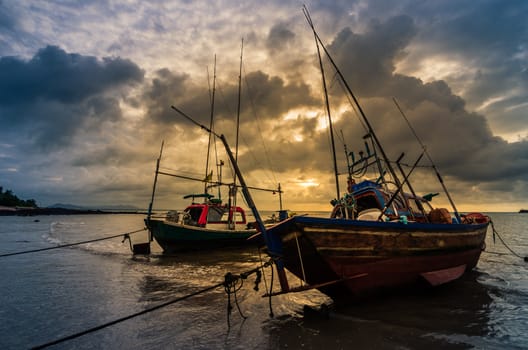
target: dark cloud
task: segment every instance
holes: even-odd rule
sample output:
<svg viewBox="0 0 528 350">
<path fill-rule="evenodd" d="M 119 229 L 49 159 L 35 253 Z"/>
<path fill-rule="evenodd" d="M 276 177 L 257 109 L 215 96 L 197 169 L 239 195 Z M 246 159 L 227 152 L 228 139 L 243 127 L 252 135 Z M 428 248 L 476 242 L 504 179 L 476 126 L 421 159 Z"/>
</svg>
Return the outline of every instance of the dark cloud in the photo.
<svg viewBox="0 0 528 350">
<path fill-rule="evenodd" d="M 193 2 L 178 7 L 175 17 L 160 12 L 165 3 L 135 7 L 127 3 L 16 5 L 0 0 L 0 81 L 0 157 L 3 178 L 30 184 L 35 177 L 48 179 L 31 185 L 55 192 L 62 185 L 80 198 L 97 194 L 102 201 L 108 192 L 116 199 L 120 190 L 141 197 L 152 171 L 161 137 L 166 140 L 168 164 L 194 171 L 203 167 L 200 149 L 205 133 L 169 108 L 173 104 L 204 125 L 208 125 L 211 111 L 210 92 L 204 77 L 197 78 L 188 64 L 181 65 L 178 60 L 204 67 L 215 49 L 225 55 L 220 62 L 233 61 L 228 74 L 220 66 L 215 105 L 215 130 L 226 135 L 233 147 L 238 93 L 238 43 L 229 44 L 229 38 L 237 38 L 244 27 L 250 65 L 261 64 L 244 72 L 240 122 L 240 165 L 257 186 L 259 170 L 274 169 L 280 182 L 292 183 L 313 178 L 322 185 L 287 194 L 300 204 L 311 200 L 323 203 L 334 193 L 328 131 L 320 124 L 325 114 L 313 38 L 300 11 L 294 15 L 291 5 L 260 3 L 256 12 L 252 3 L 226 9 L 212 21 L 204 20 L 217 10 L 216 5 L 197 8 Z M 528 3 L 516 0 L 508 1 L 492 0 L 476 4 L 451 0 L 436 2 L 416 0 L 316 1 L 310 3 L 312 19 L 353 89 L 392 160 L 405 150 L 405 162 L 413 164 L 421 149 L 391 100 L 395 96 L 443 174 L 461 194 L 472 186 L 484 192 L 512 191 L 505 200 L 524 200 L 528 186 L 523 176 L 527 171 L 526 108 L 528 81 L 526 37 Z M 348 107 L 340 85 L 326 62 L 335 131 L 340 172 L 346 171 L 341 132 L 349 150 L 362 149 L 364 131 L 353 108 Z M 519 131 L 519 142 L 509 143 L 493 134 L 497 132 Z M 147 81 L 137 63 L 116 57 L 101 58 L 111 52 L 133 58 L 149 70 Z M 49 42 L 93 53 L 96 57 L 67 52 L 56 46 L 42 47 Z M 125 119 L 121 106 L 132 107 L 130 118 Z M 9 54 L 27 55 L 43 48 L 26 60 Z M 136 90 L 128 90 L 129 86 L 144 83 Z M 73 147 L 85 142 L 91 146 Z"/>
<path fill-rule="evenodd" d="M 445 7 L 440 6 L 441 11 L 449 11 L 452 15 L 437 18 L 423 35 L 427 35 L 429 40 L 435 43 L 436 50 L 440 51 L 444 49 L 458 52 L 459 55 L 465 55 L 478 56 L 480 63 L 488 61 L 488 63 L 496 62 L 497 58 L 503 59 L 503 52 L 514 52 L 520 49 L 519 45 L 528 33 L 528 25 L 525 19 L 528 11 L 528 3 L 522 1 L 487 1 L 476 6 L 461 6 L 457 1 L 455 9 L 453 2 Z"/>
<path fill-rule="evenodd" d="M 8 31 L 9 32 L 14 30 L 17 25 L 17 19 L 11 12 L 6 4 L 4 0 L 0 0 L 0 33 L 4 31 Z"/>
<path fill-rule="evenodd" d="M 461 180 L 469 184 L 504 182 L 503 186 L 511 189 L 514 183 L 526 181 L 525 176 L 528 171 L 528 142 L 509 143 L 493 134 L 484 116 L 467 110 L 465 101 L 454 93 L 445 81 L 438 80 L 425 83 L 419 79 L 396 73 L 396 65 L 416 31 L 411 18 L 399 15 L 384 22 L 373 22 L 365 33 L 358 34 L 344 28 L 328 46 L 346 78 L 359 97 L 363 108 L 391 159 L 396 159 L 402 151 L 406 153 L 405 161 L 411 165 L 418 157 L 420 146 L 405 123 L 392 100 L 396 97 L 437 165 L 447 176 Z M 251 169 L 266 168 L 265 164 L 256 163 L 251 159 L 265 159 L 267 153 L 273 154 L 276 169 L 283 172 L 297 169 L 304 173 L 313 173 L 327 168 L 330 174 L 332 168 L 328 144 L 328 134 L 317 129 L 316 120 L 301 114 L 295 119 L 280 123 L 281 130 L 274 128 L 271 122 L 267 126 L 267 150 L 255 143 L 252 148 L 255 155 L 244 154 L 240 163 L 251 164 Z M 342 130 L 349 150 L 363 148 L 361 137 L 364 133 L 352 111 L 335 120 L 334 125 L 336 132 Z M 274 92 L 282 93 L 276 86 L 274 90 L 266 90 L 256 99 L 263 102 L 259 107 L 263 110 L 270 107 L 270 114 L 275 116 L 284 114 L 292 104 L 281 105 L 281 99 L 273 96 Z M 255 85 L 268 89 L 275 84 L 260 73 L 253 76 Z M 338 104 L 344 102 L 340 85 L 334 83 L 332 89 L 332 100 Z M 339 168 L 344 172 L 345 160 L 340 149 L 343 145 L 338 141 L 338 156 Z M 259 139 L 255 129 L 245 128 L 243 132 L 255 141 Z M 304 142 L 291 141 L 295 133 L 304 136 Z M 306 94 L 317 94 L 307 89 Z M 323 106 L 316 102 L 312 106 Z M 332 72 L 328 70 L 327 75 L 332 76 Z M 273 94 L 270 98 L 265 94 Z"/>
<path fill-rule="evenodd" d="M 148 110 L 146 117 L 152 121 L 161 123 L 163 128 L 171 124 L 182 124 L 186 126 L 190 126 L 189 122 L 169 107 L 173 105 L 203 125 L 209 125 L 211 109 L 209 93 L 206 86 L 196 86 L 186 74 L 176 74 L 167 69 L 160 69 L 145 90 L 142 99 Z M 279 118 L 281 114 L 298 107 L 314 106 L 319 101 L 313 98 L 310 86 L 302 82 L 292 82 L 288 83 L 276 76 L 271 76 L 261 71 L 247 73 L 243 80 L 243 89 L 241 105 L 242 123 L 258 118 L 263 120 L 267 120 Z M 227 122 L 229 127 L 221 133 L 232 134 L 236 117 L 238 94 L 238 84 L 228 82 L 217 85 L 215 97 L 215 123 Z"/>
<path fill-rule="evenodd" d="M 386 22 L 372 21 L 367 32 L 363 34 L 355 34 L 348 28 L 343 29 L 328 47 L 337 65 L 341 67 L 342 73 L 347 77 L 352 88 L 358 87 L 359 93 L 364 96 L 375 95 L 380 91 L 391 78 L 395 70 L 395 65 L 398 59 L 404 54 L 404 50 L 417 31 L 411 18 L 407 16 L 399 16 L 390 19 Z"/>
<path fill-rule="evenodd" d="M 271 76 L 261 71 L 258 71 L 247 74 L 246 79 L 248 99 L 253 102 L 250 104 L 246 103 L 245 106 L 255 107 L 261 117 L 266 119 L 270 118 L 275 119 L 281 114 L 298 107 L 309 107 L 319 103 L 318 99 L 313 98 L 310 86 L 303 82 L 299 82 L 293 81 L 288 83 L 277 77 Z"/>
<path fill-rule="evenodd" d="M 93 127 L 98 128 L 106 121 L 116 121 L 122 116 L 118 101 L 120 89 L 142 81 L 143 71 L 131 61 L 119 58 L 104 58 L 100 60 L 94 57 L 68 53 L 56 46 L 48 46 L 38 51 L 33 58 L 27 61 L 14 57 L 0 57 L 0 119 L 6 126 L 1 133 L 7 137 L 24 139 L 30 147 L 35 145 L 38 149 L 47 150 L 67 145 L 80 129 Z"/>
<path fill-rule="evenodd" d="M 0 57 L 0 103 L 5 104 L 31 103 L 38 99 L 51 100 L 67 104 L 78 103 L 91 96 L 102 93 L 125 83 L 142 80 L 143 72 L 133 62 L 119 58 L 104 58 L 100 60 L 94 57 L 68 53 L 56 46 L 48 46 L 40 50 L 36 54 L 30 61 L 26 62 L 14 57 Z"/>
<path fill-rule="evenodd" d="M 277 23 L 271 28 L 266 41 L 266 45 L 269 51 L 270 50 L 272 54 L 277 51 L 282 50 L 287 50 L 288 46 L 292 44 L 295 38 L 295 34 L 291 31 L 286 23 Z"/>
<path fill-rule="evenodd" d="M 493 135 L 484 116 L 468 111 L 464 100 L 455 94 L 445 81 L 438 80 L 425 83 L 419 79 L 396 73 L 396 64 L 405 54 L 405 50 L 418 30 L 409 16 L 397 16 L 384 21 L 372 21 L 366 32 L 359 34 L 348 28 L 342 29 L 328 47 L 347 80 L 362 102 L 363 107 L 392 159 L 397 158 L 402 151 L 407 152 L 406 161 L 411 164 L 417 158 L 420 148 L 391 99 L 396 96 L 436 163 L 446 174 L 468 182 L 484 182 L 500 179 L 522 179 L 522 173 L 528 171 L 523 161 L 515 161 L 527 146 L 526 142 L 510 144 Z M 312 91 L 308 84 L 294 80 L 287 82 L 278 77 L 269 75 L 262 71 L 246 73 L 242 105 L 241 132 L 246 148 L 252 152 L 241 152 L 240 164 L 253 170 L 269 168 L 269 163 L 261 161 L 273 154 L 274 169 L 283 173 L 294 170 L 308 173 L 324 168 L 331 172 L 332 166 L 329 154 L 328 131 L 320 131 L 317 119 L 299 112 L 296 118 L 281 122 L 280 117 L 300 107 L 323 112 L 323 102 L 318 91 Z M 181 124 L 193 134 L 201 132 L 171 110 L 169 105 L 174 104 L 203 124 L 208 125 L 210 110 L 207 89 L 193 85 L 188 76 L 164 70 L 159 70 L 144 95 L 150 118 L 165 125 Z M 221 89 L 223 98 L 230 107 L 221 102 L 218 93 L 215 109 L 215 125 L 234 143 L 236 101 L 238 88 L 237 84 L 223 83 Z M 351 150 L 364 147 L 361 138 L 365 132 L 351 111 L 335 121 L 334 129 L 344 133 L 345 141 Z M 334 82 L 331 90 L 333 102 L 343 103 L 339 85 Z M 344 146 L 338 141 L 339 168 L 344 171 L 345 160 L 340 149 Z M 302 138 L 302 142 L 293 141 L 295 134 Z M 334 75 L 329 69 L 327 76 Z M 489 162 L 499 165 L 490 167 Z"/>
<path fill-rule="evenodd" d="M 169 132 L 168 126 L 180 124 L 190 126 L 189 122 L 170 107 L 174 106 L 198 122 L 208 126 L 211 106 L 208 93 L 206 86 L 202 87 L 197 87 L 191 80 L 189 75 L 174 73 L 167 68 L 163 68 L 155 72 L 154 77 L 144 89 L 142 96 L 138 102 L 146 107 L 147 111 L 145 115 L 146 121 L 158 126 L 162 133 Z"/>
<path fill-rule="evenodd" d="M 416 142 L 406 127 L 391 99 L 395 97 L 402 103 L 413 118 L 414 127 L 427 145 L 430 152 L 448 174 L 467 181 L 508 181 L 523 178 L 528 171 L 528 165 L 519 154 L 528 154 L 528 142 L 520 142 L 511 144 L 493 135 L 484 116 L 468 111 L 462 98 L 454 94 L 447 83 L 439 80 L 425 83 L 418 79 L 395 73 L 396 63 L 416 31 L 409 17 L 399 16 L 382 23 L 374 23 L 365 34 L 356 34 L 347 29 L 341 31 L 329 47 L 342 71 L 357 94 L 363 96 L 364 108 L 378 132 L 381 140 L 389 147 L 396 144 L 400 148 L 416 149 Z M 392 157 L 398 156 L 399 152 L 393 152 Z"/>
</svg>

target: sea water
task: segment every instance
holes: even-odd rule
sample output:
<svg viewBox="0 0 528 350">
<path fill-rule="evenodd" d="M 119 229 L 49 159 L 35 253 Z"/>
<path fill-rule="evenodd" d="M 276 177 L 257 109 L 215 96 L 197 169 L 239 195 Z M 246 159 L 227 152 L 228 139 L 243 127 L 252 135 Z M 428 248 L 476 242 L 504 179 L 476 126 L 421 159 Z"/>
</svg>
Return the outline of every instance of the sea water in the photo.
<svg viewBox="0 0 528 350">
<path fill-rule="evenodd" d="M 49 343 L 140 312 L 169 301 L 175 302 L 164 307 L 49 347 L 53 349 L 376 349 L 520 349 L 528 347 L 528 263 L 513 254 L 497 239 L 494 244 L 491 227 L 487 237 L 487 248 L 473 272 L 453 283 L 423 291 L 399 293 L 345 306 L 335 304 L 316 290 L 267 298 L 262 296 L 272 283 L 270 270 L 266 269 L 258 291 L 254 291 L 256 275 L 250 275 L 230 299 L 222 287 L 181 300 L 177 300 L 222 282 L 226 273 L 238 274 L 253 269 L 268 260 L 255 248 L 165 256 L 155 244 L 151 256 L 132 256 L 128 242 L 121 237 L 58 249 L 0 257 L 0 349 L 23 349 Z M 0 217 L 0 254 L 39 249 L 118 235 L 144 228 L 143 215 L 86 215 L 19 217 Z M 497 231 L 512 250 L 523 257 L 528 255 L 528 214 L 491 213 Z M 147 242 L 146 230 L 130 235 L 134 244 Z M 291 286 L 299 283 L 289 275 Z M 278 289 L 275 275 L 274 290 Z M 228 315 L 228 303 L 232 308 Z"/>
</svg>

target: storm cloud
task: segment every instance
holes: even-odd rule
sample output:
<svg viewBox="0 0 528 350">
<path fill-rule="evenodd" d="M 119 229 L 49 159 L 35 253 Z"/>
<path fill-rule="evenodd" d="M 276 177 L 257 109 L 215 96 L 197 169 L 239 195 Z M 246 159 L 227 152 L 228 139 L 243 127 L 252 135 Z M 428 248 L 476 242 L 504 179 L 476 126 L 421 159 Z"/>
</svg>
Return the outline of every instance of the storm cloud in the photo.
<svg viewBox="0 0 528 350">
<path fill-rule="evenodd" d="M 214 113 L 214 130 L 226 135 L 232 146 L 235 142 L 238 96 L 240 38 L 245 38 L 240 107 L 240 138 L 239 161 L 252 186 L 282 185 L 293 208 L 327 208 L 327 201 L 334 196 L 333 169 L 324 99 L 314 38 L 297 4 L 278 2 L 249 2 L 235 6 L 221 3 L 164 2 L 134 2 L 46 3 L 0 2 L 0 178 L 4 187 L 51 205 L 52 201 L 75 202 L 76 197 L 93 202 L 147 203 L 151 186 L 153 167 L 161 142 L 166 141 L 162 166 L 203 176 L 208 135 L 170 108 L 172 104 L 206 126 L 210 122 L 214 56 L 217 60 Z M 526 114 L 528 110 L 527 21 L 528 5 L 523 1 L 489 1 L 477 4 L 448 0 L 440 2 L 374 0 L 370 1 L 312 1 L 308 6 L 317 30 L 344 75 L 392 160 L 405 151 L 404 161 L 412 164 L 422 150 L 392 101 L 395 97 L 460 203 L 482 207 L 493 197 L 493 209 L 514 208 L 526 204 L 528 160 Z M 340 172 L 345 173 L 344 143 L 355 152 L 363 147 L 363 128 L 328 60 L 324 58 Z M 160 201 L 167 207 L 175 205 L 172 193 L 181 194 L 189 189 L 190 183 L 160 183 Z M 412 177 L 427 189 L 435 179 L 425 176 L 427 168 L 419 168 Z"/>
<path fill-rule="evenodd" d="M 2 132 L 7 143 L 13 137 L 23 137 L 26 143 L 42 150 L 67 146 L 78 130 L 89 126 L 98 128 L 106 121 L 116 121 L 122 118 L 118 100 L 120 88 L 141 82 L 144 73 L 138 66 L 129 60 L 118 58 L 107 58 L 99 59 L 95 57 L 69 53 L 56 46 L 48 46 L 41 49 L 28 61 L 15 57 L 0 57 L 0 120 L 5 126 Z M 16 136 L 9 136 L 12 131 L 16 131 Z"/>
</svg>

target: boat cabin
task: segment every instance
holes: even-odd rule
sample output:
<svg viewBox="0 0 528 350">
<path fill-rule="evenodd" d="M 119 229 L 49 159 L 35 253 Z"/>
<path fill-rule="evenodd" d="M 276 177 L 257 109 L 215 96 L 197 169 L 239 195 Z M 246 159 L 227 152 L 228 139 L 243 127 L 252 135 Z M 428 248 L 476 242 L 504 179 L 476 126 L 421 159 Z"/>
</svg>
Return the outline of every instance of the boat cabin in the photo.
<svg viewBox="0 0 528 350">
<path fill-rule="evenodd" d="M 366 180 L 351 186 L 352 193 L 355 203 L 355 211 L 358 216 L 368 211 L 370 212 L 375 209 L 382 211 L 386 204 L 391 199 L 392 194 L 384 189 L 376 182 Z M 390 207 L 385 210 L 384 215 L 390 220 L 398 220 L 402 215 L 413 221 L 424 222 L 428 221 L 428 215 L 432 208 L 426 199 L 419 196 L 414 196 L 406 193 L 397 195 L 394 199 Z"/>
<path fill-rule="evenodd" d="M 186 208 L 183 214 L 183 224 L 188 225 L 202 227 L 220 226 L 227 229 L 229 224 L 242 225 L 246 225 L 247 223 L 245 212 L 240 206 L 228 208 L 228 205 L 209 204 L 206 203 L 202 204 L 192 204 Z"/>
</svg>

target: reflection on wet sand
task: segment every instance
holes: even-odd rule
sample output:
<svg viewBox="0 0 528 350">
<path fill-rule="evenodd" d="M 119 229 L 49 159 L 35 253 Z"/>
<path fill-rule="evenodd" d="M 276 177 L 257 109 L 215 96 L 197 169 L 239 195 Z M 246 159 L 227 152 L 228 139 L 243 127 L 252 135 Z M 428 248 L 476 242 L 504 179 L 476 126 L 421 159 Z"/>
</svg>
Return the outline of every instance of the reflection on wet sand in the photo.
<svg viewBox="0 0 528 350">
<path fill-rule="evenodd" d="M 266 298 L 262 298 L 265 286 L 258 293 L 253 290 L 253 280 L 248 280 L 238 294 L 242 312 L 248 319 L 242 319 L 234 309 L 232 316 L 234 333 L 226 327 L 226 295 L 222 288 L 186 301 L 171 311 L 181 328 L 173 329 L 179 339 L 189 337 L 186 317 L 191 315 L 211 331 L 222 334 L 228 339 L 228 344 L 235 343 L 252 337 L 256 338 L 254 345 L 260 348 L 278 349 L 291 348 L 323 348 L 327 349 L 360 348 L 394 349 L 399 348 L 439 348 L 460 349 L 477 346 L 480 338 L 488 333 L 489 312 L 492 301 L 488 287 L 478 281 L 479 272 L 474 271 L 456 282 L 435 288 L 410 291 L 400 291 L 359 301 L 346 305 L 336 304 L 316 290 L 272 298 L 272 307 L 276 317 L 270 318 Z M 201 254 L 180 254 L 176 256 L 161 255 L 150 259 L 149 274 L 144 275 L 139 284 L 142 296 L 141 301 L 156 303 L 183 296 L 222 281 L 226 272 L 239 273 L 257 266 L 260 262 L 258 252 L 245 249 Z M 267 270 L 267 283 L 272 278 Z"/>
<path fill-rule="evenodd" d="M 303 317 L 287 320 L 273 330 L 275 337 L 270 338 L 270 348 L 315 348 L 336 349 L 348 348 L 363 349 L 402 349 L 435 348 L 463 349 L 478 346 L 479 338 L 488 334 L 489 308 L 492 301 L 488 289 L 477 281 L 478 272 L 474 272 L 455 282 L 438 288 L 414 292 L 403 292 L 344 306 L 329 305 L 317 310 L 305 308 Z"/>
</svg>

